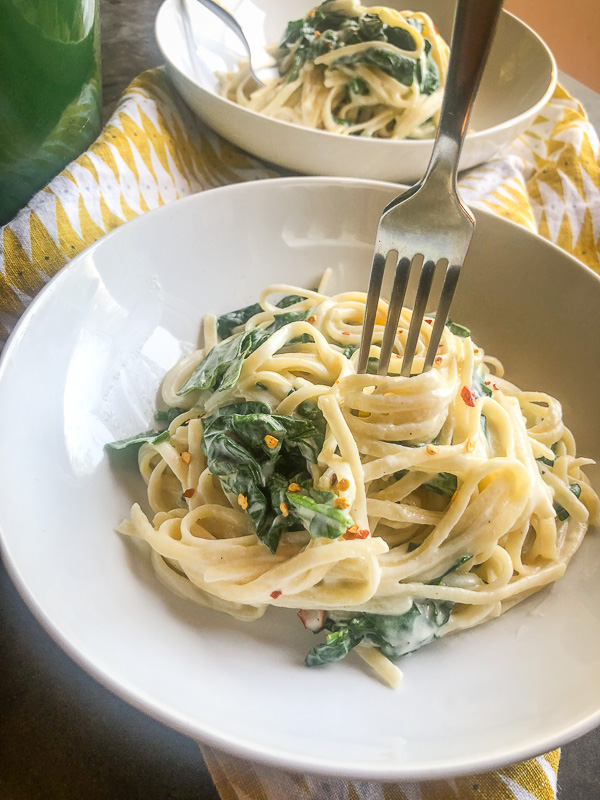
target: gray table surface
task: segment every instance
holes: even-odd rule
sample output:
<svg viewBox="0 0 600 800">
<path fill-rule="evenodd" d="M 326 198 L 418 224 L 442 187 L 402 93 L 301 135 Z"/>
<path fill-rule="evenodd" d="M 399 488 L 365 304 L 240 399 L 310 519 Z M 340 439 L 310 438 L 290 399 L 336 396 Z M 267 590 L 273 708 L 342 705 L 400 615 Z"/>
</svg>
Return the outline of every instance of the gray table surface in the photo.
<svg viewBox="0 0 600 800">
<path fill-rule="evenodd" d="M 41 627 L 22 602 L 0 562 L 0 766 L 0 800 L 217 800 L 218 796 L 195 743 L 132 708 L 98 684 L 68 658 Z M 154 41 L 152 23 L 160 0 L 101 0 L 101 12 L 105 118 L 109 115 L 125 85 L 139 72 L 162 62 Z M 600 728 L 563 748 L 559 780 L 559 800 L 598 800 L 600 796 Z M 584 99 L 589 103 L 599 96 L 590 94 Z"/>
</svg>

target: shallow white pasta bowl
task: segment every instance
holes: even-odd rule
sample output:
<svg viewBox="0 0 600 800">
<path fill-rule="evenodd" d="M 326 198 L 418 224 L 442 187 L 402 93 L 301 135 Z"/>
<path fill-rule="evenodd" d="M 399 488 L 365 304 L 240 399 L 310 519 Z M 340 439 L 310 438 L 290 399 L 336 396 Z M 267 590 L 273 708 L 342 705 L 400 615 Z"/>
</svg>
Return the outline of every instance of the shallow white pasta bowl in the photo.
<svg viewBox="0 0 600 800">
<path fill-rule="evenodd" d="M 0 369 L 0 418 L 4 421 L 0 467 L 0 523 L 4 560 L 21 593 L 41 622 L 76 661 L 110 689 L 153 716 L 191 736 L 246 756 L 301 770 L 380 779 L 417 779 L 476 772 L 540 753 L 591 729 L 600 719 L 600 534 L 590 530 L 565 577 L 496 620 L 430 645 L 401 661 L 405 681 L 396 692 L 379 683 L 357 657 L 322 669 L 305 669 L 302 659 L 313 641 L 291 611 L 273 609 L 257 623 L 244 623 L 176 597 L 156 582 L 147 550 L 112 530 L 144 491 L 133 464 L 111 463 L 104 450 L 105 443 L 151 427 L 158 388 L 167 369 L 196 342 L 204 312 L 224 312 L 253 301 L 266 284 L 282 281 L 311 287 L 327 266 L 333 268 L 333 288 L 366 289 L 377 218 L 397 189 L 385 184 L 309 178 L 247 183 L 195 196 L 143 216 L 103 238 L 66 267 L 37 298 L 8 343 Z M 479 211 L 474 245 L 461 277 L 452 317 L 472 328 L 477 341 L 504 361 L 509 379 L 525 388 L 545 390 L 559 398 L 582 453 L 600 460 L 600 374 L 595 367 L 600 346 L 600 278 L 552 245 L 501 219 Z M 587 472 L 598 489 L 600 474 L 595 467 Z"/>
<path fill-rule="evenodd" d="M 432 148 L 432 141 L 389 141 L 372 138 L 340 135 L 306 128 L 269 118 L 235 104 L 219 95 L 217 72 L 231 72 L 244 57 L 239 41 L 212 13 L 196 2 L 188 2 L 196 45 L 196 57 L 190 57 L 178 0 L 164 0 L 156 20 L 156 38 L 173 82 L 192 110 L 220 134 L 245 150 L 267 161 L 291 170 L 311 174 L 412 182 L 424 174 Z M 533 121 L 552 94 L 556 83 L 556 65 L 548 48 L 534 32 L 512 15 L 502 12 L 495 40 L 471 121 L 472 132 L 467 135 L 461 158 L 461 170 L 487 161 L 501 148 L 513 140 Z M 264 54 L 264 46 L 279 42 L 289 20 L 299 18 L 311 8 L 310 0 L 232 0 L 228 6 L 245 30 L 255 52 Z M 454 8 L 453 0 L 420 0 L 411 10 L 428 12 L 446 40 L 450 41 Z M 400 10 L 407 6 L 402 0 L 389 0 L 388 5 Z M 364 5 L 376 4 L 369 0 Z"/>
</svg>

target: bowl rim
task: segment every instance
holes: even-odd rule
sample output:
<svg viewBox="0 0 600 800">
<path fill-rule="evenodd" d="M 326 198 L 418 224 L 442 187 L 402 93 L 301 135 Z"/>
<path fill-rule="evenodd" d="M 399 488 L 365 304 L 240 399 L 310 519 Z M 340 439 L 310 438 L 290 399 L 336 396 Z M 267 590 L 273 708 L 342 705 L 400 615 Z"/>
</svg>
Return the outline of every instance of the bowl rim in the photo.
<svg viewBox="0 0 600 800">
<path fill-rule="evenodd" d="M 199 85 L 196 80 L 181 69 L 170 58 L 162 34 L 163 17 L 172 12 L 177 0 L 162 0 L 155 18 L 154 29 L 156 42 L 168 69 L 174 70 L 179 76 L 192 85 L 201 96 L 214 98 L 230 109 L 230 113 L 244 113 L 267 124 L 274 123 L 313 136 L 340 139 L 340 134 L 332 132 L 306 127 L 283 120 L 276 119 L 240 105 Z M 546 43 L 534 29 L 511 12 L 502 8 L 501 13 L 511 17 L 539 43 L 549 62 L 550 68 L 550 82 L 540 98 L 526 110 L 495 125 L 467 133 L 464 140 L 475 142 L 502 132 L 512 127 L 519 126 L 522 122 L 538 113 L 547 103 L 555 91 L 558 81 L 558 71 L 556 61 L 552 52 Z M 349 140 L 363 142 L 367 147 L 376 148 L 383 146 L 394 147 L 400 145 L 414 149 L 431 147 L 435 139 L 408 139 L 396 140 L 357 136 L 345 138 Z"/>
<path fill-rule="evenodd" d="M 102 685 L 130 705 L 171 728 L 186 735 L 198 743 L 216 747 L 238 757 L 291 771 L 351 779 L 384 781 L 413 781 L 452 778 L 485 772 L 523 761 L 561 746 L 587 733 L 600 724 L 600 708 L 556 735 L 541 734 L 534 740 L 513 750 L 503 749 L 467 762 L 452 756 L 426 769 L 391 763 L 375 767 L 367 762 L 357 764 L 349 771 L 346 763 L 333 762 L 305 755 L 290 762 L 290 754 L 271 746 L 252 744 L 247 738 L 224 732 L 206 724 L 201 726 L 189 716 L 173 710 L 165 703 L 150 697 L 126 679 L 117 678 L 78 649 L 63 629 L 36 600 L 17 562 L 12 559 L 10 544 L 0 523 L 0 553 L 4 558 L 5 567 L 21 598 L 36 619 L 50 636 L 73 661 Z M 18 353 L 19 344 L 50 295 L 56 292 L 75 270 L 81 269 L 89 255 L 109 238 L 119 237 L 132 226 L 146 224 L 144 219 L 162 215 L 167 219 L 173 212 L 174 204 L 195 204 L 207 192 L 201 191 L 147 212 L 114 229 L 84 249 L 51 278 L 30 304 L 13 329 L 0 356 L 0 385 L 9 364 Z M 224 185 L 208 191 L 223 193 L 250 193 L 264 183 L 304 187 L 324 185 L 353 186 L 357 188 L 398 190 L 400 185 L 390 182 L 339 177 L 313 176 L 275 178 Z M 537 240 L 538 244 L 556 251 L 565 262 L 595 277 L 600 292 L 600 275 L 556 245 L 525 227 L 485 209 L 478 208 L 476 213 L 503 227 L 517 229 L 521 235 Z"/>
</svg>

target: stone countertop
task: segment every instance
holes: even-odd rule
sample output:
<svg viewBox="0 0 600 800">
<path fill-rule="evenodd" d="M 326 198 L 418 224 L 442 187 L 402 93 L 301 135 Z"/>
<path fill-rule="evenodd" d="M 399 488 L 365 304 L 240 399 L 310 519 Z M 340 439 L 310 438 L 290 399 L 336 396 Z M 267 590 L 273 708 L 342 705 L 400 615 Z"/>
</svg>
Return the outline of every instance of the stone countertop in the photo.
<svg viewBox="0 0 600 800">
<path fill-rule="evenodd" d="M 129 706 L 87 675 L 54 642 L 28 611 L 0 562 L 0 797 L 4 800 L 219 800 L 196 744 Z M 123 89 L 136 74 L 162 62 L 153 37 L 153 20 L 161 0 L 101 0 L 101 14 L 105 120 L 109 115 Z M 600 729 L 563 748 L 559 779 L 561 800 L 593 800 L 600 795 Z M 597 127 L 600 120 L 600 96 L 570 81 L 568 89 L 580 95 Z"/>
</svg>

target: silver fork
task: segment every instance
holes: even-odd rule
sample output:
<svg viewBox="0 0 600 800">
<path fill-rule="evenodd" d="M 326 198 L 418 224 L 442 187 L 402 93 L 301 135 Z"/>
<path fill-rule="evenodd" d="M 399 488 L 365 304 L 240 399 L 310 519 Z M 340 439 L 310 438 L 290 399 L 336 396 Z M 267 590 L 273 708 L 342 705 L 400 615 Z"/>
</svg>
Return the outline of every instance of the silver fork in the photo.
<svg viewBox="0 0 600 800">
<path fill-rule="evenodd" d="M 357 372 L 364 373 L 367 369 L 379 299 L 388 255 L 395 253 L 396 268 L 388 313 L 380 350 L 378 374 L 386 376 L 397 335 L 399 321 L 411 272 L 417 269 L 420 273 L 401 369 L 401 376 L 410 377 L 420 331 L 436 271 L 445 271 L 440 296 L 422 371 L 428 371 L 433 365 L 456 287 L 459 273 L 474 232 L 475 220 L 469 208 L 461 202 L 457 192 L 456 178 L 459 158 L 471 111 L 489 51 L 503 0 L 458 0 L 454 24 L 447 78 L 437 134 L 429 166 L 423 179 L 390 203 L 384 210 L 379 223 L 367 298 Z"/>
<path fill-rule="evenodd" d="M 230 12 L 214 0 L 198 0 L 199 3 L 212 12 L 227 26 L 234 32 L 243 45 L 246 51 L 248 59 L 248 71 L 259 87 L 264 87 L 265 83 L 259 76 L 253 65 L 252 58 L 252 50 L 249 42 L 240 24 Z M 180 8 L 184 22 L 185 33 L 189 50 L 193 57 L 195 57 L 195 47 L 191 21 L 187 5 L 187 0 L 180 0 Z M 262 72 L 269 77 L 277 71 L 270 67 L 268 68 L 263 68 Z"/>
</svg>

